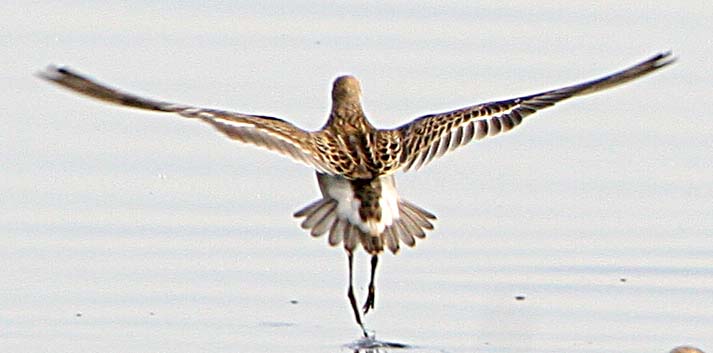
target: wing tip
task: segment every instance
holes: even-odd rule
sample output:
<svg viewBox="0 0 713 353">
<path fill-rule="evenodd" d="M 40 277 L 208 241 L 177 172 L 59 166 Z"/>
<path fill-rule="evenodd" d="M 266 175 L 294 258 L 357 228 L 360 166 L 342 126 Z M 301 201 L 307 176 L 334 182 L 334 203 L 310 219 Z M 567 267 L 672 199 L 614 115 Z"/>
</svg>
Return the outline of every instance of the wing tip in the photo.
<svg viewBox="0 0 713 353">
<path fill-rule="evenodd" d="M 35 75 L 40 78 L 51 81 L 55 81 L 59 79 L 63 76 L 64 71 L 67 69 L 62 65 L 49 64 L 45 69 L 36 72 Z"/>
<path fill-rule="evenodd" d="M 650 60 L 654 65 L 654 67 L 659 68 L 675 63 L 679 59 L 673 55 L 673 51 L 669 49 L 658 54 L 652 57 Z"/>
<path fill-rule="evenodd" d="M 59 64 L 50 64 L 43 70 L 38 71 L 34 74 L 38 77 L 45 80 L 56 83 L 60 83 L 68 79 L 74 78 L 79 79 L 85 80 L 87 79 L 75 72 L 65 65 Z"/>
</svg>

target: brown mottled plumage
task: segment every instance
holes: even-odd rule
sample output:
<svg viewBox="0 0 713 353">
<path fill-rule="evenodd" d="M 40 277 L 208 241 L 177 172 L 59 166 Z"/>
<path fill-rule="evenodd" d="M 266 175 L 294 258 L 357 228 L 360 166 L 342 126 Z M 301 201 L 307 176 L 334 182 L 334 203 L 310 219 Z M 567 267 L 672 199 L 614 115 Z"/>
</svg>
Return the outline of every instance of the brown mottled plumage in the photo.
<svg viewBox="0 0 713 353">
<path fill-rule="evenodd" d="M 315 237 L 327 234 L 330 246 L 343 245 L 348 254 L 349 274 L 348 295 L 356 320 L 366 335 L 356 303 L 352 285 L 352 267 L 353 253 L 359 244 L 372 256 L 369 292 L 363 308 L 364 314 L 374 307 L 374 277 L 379 255 L 385 247 L 395 254 L 402 243 L 414 247 L 416 238 L 424 238 L 427 230 L 433 229 L 434 215 L 400 198 L 397 193 L 393 173 L 399 170 L 417 169 L 444 154 L 470 142 L 506 132 L 520 125 L 527 116 L 568 98 L 595 92 L 627 82 L 657 70 L 675 61 L 669 53 L 661 53 L 626 69 L 604 77 L 574 85 L 516 98 L 474 105 L 443 113 L 423 116 L 395 129 L 376 129 L 367 119 L 361 106 L 361 88 L 356 77 L 342 76 L 335 80 L 332 92 L 332 109 L 328 120 L 322 129 L 310 133 L 281 119 L 191 106 L 144 98 L 103 85 L 66 68 L 49 67 L 41 77 L 79 93 L 116 104 L 154 111 L 175 113 L 184 117 L 202 120 L 234 140 L 259 146 L 290 157 L 315 169 L 323 198 L 297 211 L 293 216 L 305 218 L 301 225 Z"/>
</svg>

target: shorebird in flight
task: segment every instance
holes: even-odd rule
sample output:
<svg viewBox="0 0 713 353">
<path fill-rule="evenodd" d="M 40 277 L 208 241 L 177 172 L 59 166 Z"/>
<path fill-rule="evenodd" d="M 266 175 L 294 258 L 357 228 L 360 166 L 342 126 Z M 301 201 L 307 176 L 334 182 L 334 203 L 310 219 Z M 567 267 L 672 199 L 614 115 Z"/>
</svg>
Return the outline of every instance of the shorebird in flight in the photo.
<svg viewBox="0 0 713 353">
<path fill-rule="evenodd" d="M 394 129 L 377 129 L 369 122 L 362 108 L 360 83 L 354 76 L 339 76 L 333 83 L 331 113 L 325 125 L 319 131 L 305 131 L 282 119 L 199 107 L 145 98 L 104 85 L 67 68 L 50 66 L 46 71 L 39 73 L 41 77 L 76 92 L 108 102 L 141 109 L 171 113 L 203 121 L 234 140 L 259 146 L 284 155 L 315 169 L 322 198 L 297 211 L 293 216 L 305 219 L 300 226 L 316 237 L 326 234 L 331 247 L 342 244 L 347 253 L 349 274 L 348 298 L 356 320 L 364 335 L 368 337 L 354 294 L 352 277 L 353 255 L 359 245 L 371 256 L 371 273 L 366 300 L 362 307 L 363 314 L 374 308 L 375 300 L 374 280 L 379 254 L 386 248 L 396 254 L 402 243 L 410 247 L 415 246 L 415 238 L 424 238 L 436 218 L 433 214 L 401 198 L 396 191 L 394 172 L 418 169 L 432 160 L 471 142 L 499 135 L 520 125 L 527 116 L 565 99 L 592 93 L 630 81 L 660 69 L 674 61 L 670 52 L 664 52 L 618 72 L 586 82 L 515 98 L 473 105 L 446 112 L 422 116 Z"/>
</svg>

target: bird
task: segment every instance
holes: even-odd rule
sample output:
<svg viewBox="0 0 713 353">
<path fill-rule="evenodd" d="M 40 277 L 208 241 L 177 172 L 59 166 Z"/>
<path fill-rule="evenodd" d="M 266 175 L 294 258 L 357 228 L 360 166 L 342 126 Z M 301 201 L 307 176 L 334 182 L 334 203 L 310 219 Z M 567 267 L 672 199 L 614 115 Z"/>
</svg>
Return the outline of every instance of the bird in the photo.
<svg viewBox="0 0 713 353">
<path fill-rule="evenodd" d="M 436 218 L 434 214 L 400 197 L 397 191 L 394 174 L 399 171 L 417 170 L 433 160 L 472 142 L 500 135 L 521 125 L 528 116 L 566 99 L 601 91 L 636 79 L 672 64 L 675 60 L 671 51 L 659 53 L 617 72 L 580 83 L 514 98 L 475 104 L 449 111 L 421 116 L 395 128 L 383 129 L 372 126 L 363 109 L 361 85 L 355 76 L 346 75 L 337 77 L 333 83 L 330 115 L 322 128 L 315 131 L 304 130 L 281 118 L 193 106 L 139 96 L 101 83 L 65 66 L 51 65 L 38 73 L 40 77 L 77 93 L 110 103 L 146 110 L 175 114 L 209 124 L 232 140 L 258 146 L 283 155 L 314 169 L 322 197 L 295 212 L 293 216 L 302 220 L 301 227 L 315 237 L 326 235 L 328 244 L 335 247 L 341 244 L 347 254 L 348 278 L 347 296 L 356 322 L 365 337 L 369 337 L 362 318 L 375 307 L 375 277 L 379 255 L 387 249 L 394 254 L 398 253 L 402 244 L 411 247 L 433 229 Z M 371 257 L 370 277 L 366 299 L 360 310 L 354 294 L 353 277 L 353 256 L 360 246 Z"/>
</svg>

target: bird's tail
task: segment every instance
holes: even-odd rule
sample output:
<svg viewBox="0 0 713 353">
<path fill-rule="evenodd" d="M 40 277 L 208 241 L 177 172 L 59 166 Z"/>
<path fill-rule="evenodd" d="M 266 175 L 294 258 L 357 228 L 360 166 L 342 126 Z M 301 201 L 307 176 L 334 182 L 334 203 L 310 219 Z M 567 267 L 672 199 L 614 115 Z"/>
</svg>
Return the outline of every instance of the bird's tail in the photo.
<svg viewBox="0 0 713 353">
<path fill-rule="evenodd" d="M 311 235 L 315 237 L 328 233 L 328 241 L 331 246 L 336 246 L 343 242 L 347 251 L 353 252 L 359 243 L 369 254 L 376 254 L 384 250 L 384 245 L 393 253 L 398 253 L 400 241 L 412 248 L 415 244 L 415 238 L 425 238 L 425 231 L 434 229 L 432 221 L 436 220 L 436 216 L 429 212 L 405 200 L 398 200 L 399 217 L 394 217 L 392 224 L 385 227 L 383 232 L 375 236 L 365 233 L 347 219 L 340 217 L 337 211 L 337 201 L 331 198 L 323 198 L 308 205 L 293 214 L 296 218 L 304 218 L 301 227 L 310 231 Z"/>
</svg>

